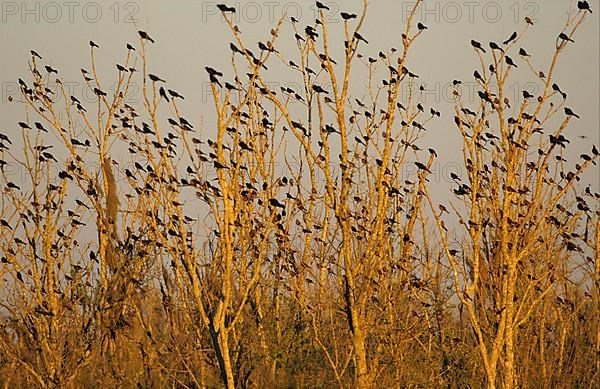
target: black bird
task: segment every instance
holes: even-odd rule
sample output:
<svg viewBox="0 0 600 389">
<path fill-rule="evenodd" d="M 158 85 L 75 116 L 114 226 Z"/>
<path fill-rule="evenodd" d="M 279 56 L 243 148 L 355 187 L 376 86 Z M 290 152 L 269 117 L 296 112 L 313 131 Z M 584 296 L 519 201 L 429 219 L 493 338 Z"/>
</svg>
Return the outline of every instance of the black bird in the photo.
<svg viewBox="0 0 600 389">
<path fill-rule="evenodd" d="M 330 62 L 336 65 L 338 64 L 330 57 L 329 58 L 324 54 L 319 54 L 319 57 L 322 61 L 327 62 L 328 58 Z"/>
<path fill-rule="evenodd" d="M 479 80 L 483 83 L 485 83 L 485 81 L 477 70 L 475 70 L 473 74 L 475 79 L 478 80 Z"/>
<path fill-rule="evenodd" d="M 516 68 L 518 67 L 514 62 L 509 56 L 505 56 L 505 60 L 508 65 L 511 66 L 515 67 Z"/>
<path fill-rule="evenodd" d="M 143 40 L 147 40 L 153 43 L 155 43 L 155 41 L 145 32 L 140 30 L 138 33 L 141 39 Z"/>
<path fill-rule="evenodd" d="M 519 52 L 519 56 L 520 55 L 524 57 L 526 57 L 531 56 L 522 48 L 520 48 Z"/>
<path fill-rule="evenodd" d="M 213 166 L 214 164 L 215 169 L 229 169 L 229 167 L 217 161 L 213 161 Z"/>
<path fill-rule="evenodd" d="M 476 49 L 478 49 L 485 53 L 486 52 L 484 48 L 482 46 L 480 42 L 473 40 L 471 40 L 471 45 Z"/>
<path fill-rule="evenodd" d="M 284 209 L 285 207 L 286 206 L 277 200 L 278 199 L 273 198 L 271 199 L 269 199 L 269 204 L 274 207 L 278 207 Z"/>
<path fill-rule="evenodd" d="M 170 101 L 166 93 L 165 89 L 161 86 L 159 89 L 159 95 L 163 98 L 168 102 Z"/>
<path fill-rule="evenodd" d="M 525 20 L 525 22 L 529 25 L 534 25 L 534 24 L 531 18 L 530 18 L 526 16 L 524 20 Z"/>
<path fill-rule="evenodd" d="M 28 124 L 23 122 L 19 122 L 18 125 L 23 129 L 31 129 L 31 128 Z"/>
<path fill-rule="evenodd" d="M 596 147 L 597 146 L 593 145 L 592 150 L 592 154 L 596 156 L 600 155 L 600 153 Z"/>
<path fill-rule="evenodd" d="M 499 50 L 504 53 L 504 50 L 500 47 L 494 42 L 489 42 L 489 47 L 493 50 Z"/>
<path fill-rule="evenodd" d="M 99 96 L 105 96 L 103 97 L 107 96 L 107 93 L 103 91 L 98 88 L 94 87 L 96 88 L 93 88 L 94 93 Z"/>
<path fill-rule="evenodd" d="M 578 1 L 577 5 L 578 9 L 584 11 L 588 11 L 591 13 L 592 13 L 592 9 L 591 11 L 590 6 L 588 2 L 589 1 Z"/>
<path fill-rule="evenodd" d="M 126 46 L 128 50 L 135 51 L 135 48 L 130 44 L 128 42 Z"/>
<path fill-rule="evenodd" d="M 513 32 L 511 36 L 506 40 L 502 43 L 505 45 L 509 44 L 511 42 L 517 38 L 517 32 Z"/>
<path fill-rule="evenodd" d="M 342 13 L 340 14 L 343 20 L 357 19 L 357 15 L 352 13 L 352 14 L 344 12 L 340 12 Z"/>
<path fill-rule="evenodd" d="M 233 42 L 230 42 L 230 48 L 233 53 L 237 53 L 244 54 L 244 52 L 237 47 Z"/>
<path fill-rule="evenodd" d="M 30 52 L 33 57 L 38 57 L 36 58 L 42 59 L 42 57 L 34 50 L 30 50 Z"/>
<path fill-rule="evenodd" d="M 522 92 L 524 100 L 525 99 L 532 98 L 535 97 L 526 90 L 524 90 Z"/>
<path fill-rule="evenodd" d="M 423 24 L 420 21 L 417 25 L 418 30 L 422 31 L 423 30 L 428 29 L 428 27 Z"/>
<path fill-rule="evenodd" d="M 116 68 L 120 71 L 122 72 L 126 72 L 128 70 L 125 67 L 119 64 L 116 64 Z"/>
<path fill-rule="evenodd" d="M 234 7 L 228 7 L 227 5 L 223 4 L 217 4 L 217 7 L 220 11 L 224 13 L 227 12 L 235 13 L 236 11 Z"/>
<path fill-rule="evenodd" d="M 205 67 L 205 69 L 209 74 L 211 76 L 217 76 L 222 77 L 223 75 L 223 73 L 214 69 L 210 67 Z"/>
<path fill-rule="evenodd" d="M 306 26 L 305 28 L 305 32 L 307 36 L 313 40 L 318 37 L 318 33 L 316 32 L 312 26 Z"/>
<path fill-rule="evenodd" d="M 565 98 L 566 100 L 567 95 L 566 93 L 562 91 L 558 85 L 559 84 L 553 83 L 552 88 L 555 91 L 561 94 L 564 100 Z"/>
<path fill-rule="evenodd" d="M 575 41 L 569 37 L 569 36 L 564 33 L 560 33 L 558 37 L 558 39 L 565 41 L 568 41 L 574 43 Z"/>
<path fill-rule="evenodd" d="M 316 93 L 323 93 L 328 94 L 328 92 L 320 86 L 318 85 L 313 85 L 312 88 Z"/>
<path fill-rule="evenodd" d="M 368 43 L 368 41 L 357 32 L 354 32 L 354 37 L 358 40 L 360 40 L 364 41 L 367 45 Z"/>
<path fill-rule="evenodd" d="M 0 141 L 4 141 L 10 143 L 8 144 L 12 144 L 12 143 L 8 137 L 4 134 L 0 133 Z"/>
<path fill-rule="evenodd" d="M 580 116 L 573 112 L 569 107 L 565 107 L 564 110 L 565 114 L 568 116 L 573 116 L 579 119 L 580 117 Z"/>
<path fill-rule="evenodd" d="M 96 47 L 94 48 L 100 48 L 100 46 L 96 44 L 96 43 L 91 40 L 89 42 L 90 47 L 92 48 Z"/>
<path fill-rule="evenodd" d="M 181 98 L 183 101 L 184 97 L 185 96 L 183 96 L 177 92 L 173 90 L 169 89 L 168 88 L 168 93 L 171 97 L 176 98 Z"/>
<path fill-rule="evenodd" d="M 330 10 L 330 8 L 324 4 L 318 1 L 316 1 L 316 5 L 318 9 Z"/>
<path fill-rule="evenodd" d="M 48 73 L 54 73 L 58 74 L 58 71 L 57 70 L 52 68 L 51 66 L 47 65 L 46 64 L 45 68 Z"/>
<path fill-rule="evenodd" d="M 427 167 L 427 166 L 422 163 L 417 161 L 417 162 L 414 163 L 417 167 L 419 170 L 423 170 L 431 174 L 431 172 Z"/>
<path fill-rule="evenodd" d="M 149 74 L 148 77 L 154 82 L 166 82 L 166 81 L 157 76 L 153 74 Z"/>
<path fill-rule="evenodd" d="M 40 122 L 35 122 L 34 124 L 37 129 L 44 132 L 48 132 L 43 126 Z"/>
</svg>

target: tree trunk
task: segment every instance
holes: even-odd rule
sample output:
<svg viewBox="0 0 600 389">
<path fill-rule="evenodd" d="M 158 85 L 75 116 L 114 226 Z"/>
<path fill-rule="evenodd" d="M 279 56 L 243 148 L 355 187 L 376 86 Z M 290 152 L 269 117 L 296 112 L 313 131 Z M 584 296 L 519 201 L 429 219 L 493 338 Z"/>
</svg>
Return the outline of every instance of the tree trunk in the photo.
<svg viewBox="0 0 600 389">
<path fill-rule="evenodd" d="M 230 389 L 234 389 L 235 385 L 233 372 L 229 352 L 227 334 L 222 329 L 213 327 L 210 331 L 216 353 L 217 358 L 221 375 L 222 382 L 225 388 Z"/>
</svg>

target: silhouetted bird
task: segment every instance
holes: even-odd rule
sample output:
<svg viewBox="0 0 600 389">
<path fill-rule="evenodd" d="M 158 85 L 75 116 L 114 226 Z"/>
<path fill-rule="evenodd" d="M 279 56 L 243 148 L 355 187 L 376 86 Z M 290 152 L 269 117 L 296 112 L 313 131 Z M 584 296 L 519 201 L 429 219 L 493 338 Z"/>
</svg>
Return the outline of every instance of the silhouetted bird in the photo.
<svg viewBox="0 0 600 389">
<path fill-rule="evenodd" d="M 519 52 L 519 56 L 520 55 L 524 57 L 526 57 L 531 56 L 522 48 L 520 48 Z"/>
<path fill-rule="evenodd" d="M 128 42 L 126 46 L 128 50 L 135 51 L 135 48 L 130 44 Z"/>
<path fill-rule="evenodd" d="M 560 33 L 558 37 L 559 40 L 568 41 L 568 42 L 572 42 L 574 43 L 575 41 L 569 37 L 569 36 L 564 33 Z"/>
<path fill-rule="evenodd" d="M 509 56 L 505 56 L 505 60 L 508 65 L 517 68 L 517 66 L 514 62 Z"/>
<path fill-rule="evenodd" d="M 173 90 L 169 89 L 168 90 L 168 94 L 174 98 L 181 98 L 183 101 L 184 97 L 185 96 L 183 96 L 177 92 Z"/>
<path fill-rule="evenodd" d="M 489 42 L 489 47 L 494 50 L 499 50 L 504 53 L 504 50 L 500 47 L 494 42 Z"/>
<path fill-rule="evenodd" d="M 33 57 L 38 57 L 36 58 L 42 59 L 42 57 L 34 50 L 30 50 L 30 52 Z"/>
<path fill-rule="evenodd" d="M 473 40 L 471 40 L 471 45 L 476 49 L 478 49 L 485 53 L 486 52 L 484 48 L 482 46 L 480 42 Z"/>
<path fill-rule="evenodd" d="M 316 93 L 323 93 L 328 94 L 328 92 L 324 89 L 318 85 L 313 85 L 312 88 Z"/>
<path fill-rule="evenodd" d="M 580 116 L 573 112 L 569 107 L 565 107 L 564 110 L 565 114 L 568 116 L 573 116 L 579 119 L 580 117 Z"/>
<path fill-rule="evenodd" d="M 228 12 L 235 13 L 236 11 L 234 7 L 228 7 L 227 5 L 223 4 L 217 4 L 217 7 L 220 11 L 224 13 Z"/>
<path fill-rule="evenodd" d="M 53 73 L 58 74 L 58 71 L 57 70 L 52 68 L 51 66 L 47 65 L 46 64 L 45 68 L 48 73 Z"/>
<path fill-rule="evenodd" d="M 517 38 L 517 32 L 513 32 L 511 36 L 506 40 L 502 43 L 505 45 L 509 44 L 511 42 Z"/>
<path fill-rule="evenodd" d="M 154 82 L 166 82 L 166 81 L 157 76 L 153 74 L 149 74 L 148 77 Z"/>
<path fill-rule="evenodd" d="M 159 95 L 163 98 L 168 102 L 170 101 L 167 95 L 166 96 L 166 92 L 165 89 L 161 86 L 159 89 Z"/>
<path fill-rule="evenodd" d="M 209 74 L 209 75 L 213 76 L 217 76 L 222 77 L 223 75 L 223 73 L 214 69 L 210 67 L 205 67 L 205 69 Z"/>
<path fill-rule="evenodd" d="M 340 14 L 343 20 L 357 19 L 357 15 L 353 13 L 352 14 L 344 12 L 340 12 L 342 13 Z"/>
<path fill-rule="evenodd" d="M 355 32 L 354 35 L 355 38 L 360 41 L 361 40 L 365 42 L 367 45 L 368 43 L 368 41 L 361 35 L 357 32 Z"/>
<path fill-rule="evenodd" d="M 423 170 L 431 174 L 431 172 L 427 167 L 427 166 L 420 162 L 415 162 L 414 164 L 416 165 L 418 169 Z"/>
<path fill-rule="evenodd" d="M 147 40 L 153 43 L 155 43 L 155 41 L 145 32 L 140 30 L 138 33 L 141 39 L 143 40 Z"/>
<path fill-rule="evenodd" d="M 588 11 L 591 13 L 592 13 L 592 9 L 591 11 L 590 6 L 588 2 L 589 1 L 578 1 L 577 5 L 578 9 L 584 11 Z"/>
<path fill-rule="evenodd" d="M 330 8 L 324 4 L 318 1 L 316 1 L 316 5 L 318 9 L 330 10 Z"/>
<path fill-rule="evenodd" d="M 423 30 L 428 29 L 428 27 L 423 24 L 419 22 L 417 25 L 418 30 L 422 31 Z"/>
<path fill-rule="evenodd" d="M 96 43 L 91 40 L 89 42 L 90 47 L 93 48 L 100 48 L 100 46 L 96 44 Z"/>
</svg>

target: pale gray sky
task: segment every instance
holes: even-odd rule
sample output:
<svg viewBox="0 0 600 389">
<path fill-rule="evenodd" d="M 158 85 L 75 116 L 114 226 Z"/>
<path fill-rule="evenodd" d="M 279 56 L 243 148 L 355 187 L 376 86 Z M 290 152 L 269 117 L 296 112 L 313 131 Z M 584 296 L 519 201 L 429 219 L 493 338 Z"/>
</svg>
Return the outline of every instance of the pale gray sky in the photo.
<svg viewBox="0 0 600 389">
<path fill-rule="evenodd" d="M 0 132 L 10 135 L 18 131 L 16 123 L 25 116 L 21 106 L 7 103 L 8 96 L 18 90 L 17 78 L 28 78 L 27 65 L 30 49 L 38 50 L 46 63 L 58 69 L 72 92 L 90 102 L 93 96 L 82 81 L 79 69 L 90 64 L 88 40 L 92 39 L 102 47 L 96 52 L 105 85 L 117 77 L 114 64 L 125 59 L 125 43 L 130 42 L 137 46 L 137 28 L 145 29 L 157 42 L 149 46 L 150 70 L 168 80 L 168 86 L 187 97 L 182 105 L 185 117 L 197 125 L 203 117 L 206 132 L 211 133 L 210 123 L 214 115 L 204 66 L 213 66 L 229 73 L 230 54 L 228 45 L 233 39 L 214 2 L 185 0 L 175 1 L 28 1 L 2 1 L 0 31 L 2 50 L 0 72 Z M 415 19 L 430 27 L 413 48 L 408 67 L 426 84 L 425 106 L 434 106 L 442 112 L 442 119 L 431 125 L 420 146 L 437 148 L 440 158 L 434 181 L 443 182 L 450 168 L 460 161 L 461 140 L 452 120 L 451 81 L 455 79 L 472 82 L 472 73 L 480 65 L 469 43 L 473 38 L 485 43 L 491 40 L 501 41 L 523 26 L 523 20 L 527 15 L 536 22 L 520 46 L 525 47 L 542 70 L 546 69 L 558 35 L 561 31 L 569 10 L 574 11 L 575 1 L 564 0 L 508 1 L 435 1 L 427 0 Z M 557 70 L 555 79 L 568 94 L 568 103 L 582 118 L 573 121 L 567 134 L 573 145 L 570 155 L 574 158 L 600 142 L 599 89 L 600 61 L 599 0 L 590 0 L 593 12 L 575 35 L 576 43 L 569 45 Z M 249 46 L 255 50 L 257 41 L 267 39 L 271 28 L 284 12 L 299 19 L 301 28 L 315 20 L 315 7 L 312 1 L 260 1 L 226 2 L 237 8 L 236 20 Z M 362 34 L 371 42 L 360 50 L 366 56 L 376 56 L 378 51 L 400 46 L 400 32 L 412 1 L 371 0 Z M 360 13 L 362 1 L 357 0 L 332 2 L 325 0 L 332 10 L 327 14 L 331 35 L 343 31 L 339 11 Z M 288 59 L 298 58 L 290 22 L 285 22 L 277 47 Z M 522 89 L 533 87 L 530 74 L 521 65 L 510 86 L 517 99 Z M 289 71 L 279 71 L 276 64 L 270 78 L 282 83 L 299 83 L 298 77 L 291 79 Z M 585 177 L 596 191 L 600 188 L 600 172 L 597 167 Z M 472 103 L 478 99 L 473 91 Z M 341 53 L 341 41 L 336 50 Z"/>
</svg>

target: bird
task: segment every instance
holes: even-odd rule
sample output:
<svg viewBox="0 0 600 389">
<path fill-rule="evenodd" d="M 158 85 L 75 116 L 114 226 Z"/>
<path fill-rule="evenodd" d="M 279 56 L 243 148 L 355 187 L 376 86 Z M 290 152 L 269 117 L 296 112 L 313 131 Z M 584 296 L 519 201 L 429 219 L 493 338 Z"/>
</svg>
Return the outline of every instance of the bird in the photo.
<svg viewBox="0 0 600 389">
<path fill-rule="evenodd" d="M 98 88 L 94 87 L 96 88 L 93 88 L 94 93 L 99 96 L 105 96 L 103 97 L 107 96 L 107 93 L 103 91 Z"/>
<path fill-rule="evenodd" d="M 574 43 L 575 41 L 569 37 L 569 36 L 564 33 L 560 33 L 558 37 L 559 41 L 560 40 L 566 41 Z"/>
<path fill-rule="evenodd" d="M 520 55 L 524 57 L 529 57 L 530 55 L 524 50 L 526 49 L 520 48 L 519 52 L 519 56 Z"/>
<path fill-rule="evenodd" d="M 475 79 L 478 80 L 479 80 L 484 83 L 485 83 L 485 81 L 477 70 L 475 70 L 473 74 Z"/>
<path fill-rule="evenodd" d="M 357 15 L 353 13 L 340 12 L 342 13 L 340 14 L 343 20 L 357 19 Z"/>
<path fill-rule="evenodd" d="M 324 4 L 318 1 L 316 1 L 316 5 L 318 9 L 329 10 L 330 10 L 330 8 Z"/>
<path fill-rule="evenodd" d="M 166 82 L 166 81 L 157 76 L 153 74 L 149 74 L 148 77 L 149 77 L 151 81 L 156 82 Z"/>
<path fill-rule="evenodd" d="M 506 55 L 505 58 L 506 63 L 510 66 L 512 66 L 516 68 L 518 67 L 510 57 Z"/>
<path fill-rule="evenodd" d="M 423 170 L 431 174 L 431 172 L 427 167 L 427 166 L 422 163 L 417 161 L 417 162 L 414 163 L 417 167 L 419 170 Z"/>
<path fill-rule="evenodd" d="M 573 116 L 579 119 L 580 117 L 580 116 L 573 112 L 571 108 L 565 106 L 564 111 L 567 116 Z"/>
<path fill-rule="evenodd" d="M 31 129 L 31 128 L 27 123 L 23 122 L 19 122 L 18 125 L 23 129 Z"/>
<path fill-rule="evenodd" d="M 365 42 L 367 45 L 368 43 L 368 41 L 361 35 L 357 32 L 354 32 L 354 36 L 357 40 L 361 40 Z"/>
<path fill-rule="evenodd" d="M 170 96 L 174 98 L 179 98 L 183 100 L 184 98 L 184 96 L 183 96 L 177 92 L 171 89 L 168 89 L 167 91 Z"/>
<path fill-rule="evenodd" d="M 513 32 L 511 36 L 506 40 L 502 43 L 505 45 L 509 44 L 511 42 L 517 38 L 517 32 Z"/>
<path fill-rule="evenodd" d="M 328 92 L 320 86 L 315 84 L 315 85 L 312 86 L 312 90 L 316 92 L 317 93 L 323 93 L 328 94 Z"/>
<path fill-rule="evenodd" d="M 423 24 L 420 21 L 417 25 L 418 30 L 422 31 L 423 30 L 428 29 L 428 27 Z"/>
<path fill-rule="evenodd" d="M 90 40 L 89 43 L 90 47 L 93 48 L 99 48 L 101 47 L 94 42 L 95 41 Z"/>
<path fill-rule="evenodd" d="M 138 34 L 142 40 L 147 40 L 153 43 L 155 43 L 155 41 L 144 31 L 140 31 L 142 30 L 138 31 Z"/>
<path fill-rule="evenodd" d="M 33 57 L 38 57 L 36 58 L 42 59 L 42 58 L 39 53 L 38 53 L 34 50 L 30 50 L 30 52 Z"/>
<path fill-rule="evenodd" d="M 586 11 L 590 11 L 588 12 L 592 13 L 592 11 L 588 2 L 589 1 L 578 1 L 577 5 L 578 9 L 585 12 Z"/>
<path fill-rule="evenodd" d="M 217 76 L 222 77 L 223 75 L 223 73 L 214 69 L 210 67 L 205 67 L 205 69 L 209 74 L 211 76 Z"/>
<path fill-rule="evenodd" d="M 235 13 L 236 11 L 234 7 L 228 7 L 227 5 L 223 4 L 217 4 L 217 7 L 220 11 L 224 13 L 228 12 Z"/>
<path fill-rule="evenodd" d="M 127 46 L 127 49 L 131 51 L 135 51 L 135 46 L 134 48 L 131 44 L 127 43 L 126 48 Z"/>
<path fill-rule="evenodd" d="M 489 47 L 493 50 L 499 50 L 504 53 L 504 50 L 500 47 L 494 42 L 489 42 Z"/>
<path fill-rule="evenodd" d="M 48 73 L 53 73 L 58 74 L 58 71 L 57 70 L 52 68 L 51 66 L 47 65 L 46 64 L 45 68 Z"/>
<path fill-rule="evenodd" d="M 476 49 L 478 49 L 485 53 L 486 52 L 484 48 L 482 47 L 481 43 L 475 40 L 471 40 L 471 45 Z"/>
<path fill-rule="evenodd" d="M 166 93 L 165 89 L 161 86 L 159 89 L 159 95 L 163 98 L 168 102 L 170 101 Z"/>
</svg>

